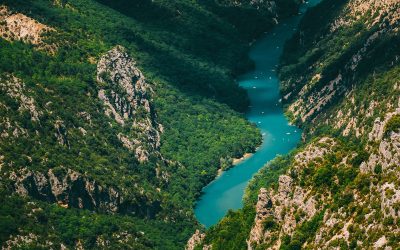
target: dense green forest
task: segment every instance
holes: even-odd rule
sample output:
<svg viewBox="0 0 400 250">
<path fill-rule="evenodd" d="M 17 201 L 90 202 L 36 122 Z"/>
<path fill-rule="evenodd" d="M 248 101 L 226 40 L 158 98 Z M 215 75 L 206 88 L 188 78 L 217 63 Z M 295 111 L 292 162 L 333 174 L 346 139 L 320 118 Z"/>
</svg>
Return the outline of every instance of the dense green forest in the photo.
<svg viewBox="0 0 400 250">
<path fill-rule="evenodd" d="M 212 180 L 223 163 L 252 151 L 261 143 L 261 137 L 255 125 L 245 121 L 243 114 L 249 104 L 246 92 L 238 86 L 234 79 L 236 75 L 253 66 L 247 57 L 248 44 L 275 23 L 271 20 L 277 13 L 247 5 L 239 6 L 226 5 L 213 1 L 164 1 L 20 0 L 2 0 L 0 5 L 6 5 L 11 14 L 20 13 L 50 28 L 40 45 L 7 37 L 0 38 L 0 129 L 2 133 L 0 143 L 0 172 L 2 176 L 0 184 L 0 244 L 17 244 L 23 248 L 48 248 L 50 243 L 58 248 L 61 244 L 69 248 L 81 246 L 88 249 L 101 247 L 117 249 L 181 249 L 197 225 L 192 209 L 202 187 Z M 160 157 L 153 156 L 146 162 L 139 162 L 132 153 L 124 147 L 118 136 L 128 130 L 103 113 L 103 105 L 97 97 L 100 86 L 96 79 L 96 65 L 101 56 L 117 45 L 125 47 L 153 89 L 152 104 L 157 114 L 157 120 L 165 128 L 161 136 Z M 57 202 L 48 189 L 38 189 L 37 183 L 45 183 L 50 174 L 69 183 L 76 175 L 77 181 L 67 195 L 77 203 L 67 200 L 69 208 L 62 202 Z M 100 200 L 107 199 L 116 191 L 120 204 L 116 212 L 86 204 L 87 195 L 81 189 L 88 184 L 95 185 Z M 297 1 L 277 1 L 278 15 L 282 17 L 296 12 Z M 32 195 L 20 197 L 15 182 L 23 178 L 26 190 Z M 2 32 L 8 32 L 6 21 L 1 21 Z M 107 195 L 100 190 L 111 190 Z"/>
</svg>

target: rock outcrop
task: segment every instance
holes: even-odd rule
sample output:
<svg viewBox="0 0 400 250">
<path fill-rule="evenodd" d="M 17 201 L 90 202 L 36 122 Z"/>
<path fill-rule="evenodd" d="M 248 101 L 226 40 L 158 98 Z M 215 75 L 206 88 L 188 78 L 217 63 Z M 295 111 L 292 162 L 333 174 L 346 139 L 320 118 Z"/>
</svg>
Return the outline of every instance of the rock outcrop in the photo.
<svg viewBox="0 0 400 250">
<path fill-rule="evenodd" d="M 32 97 L 30 97 L 28 92 L 24 84 L 21 79 L 19 79 L 12 75 L 6 74 L 0 77 L 0 91 L 3 92 L 19 104 L 18 110 L 17 111 L 21 113 L 26 111 L 30 113 L 31 119 L 34 122 L 39 122 L 40 115 L 43 113 L 39 111 L 36 106 L 35 101 Z"/>
<path fill-rule="evenodd" d="M 53 32 L 56 30 L 50 27 L 35 20 L 23 14 L 10 11 L 8 7 L 0 4 L 0 37 L 9 41 L 13 41 L 17 40 L 35 45 L 42 49 L 52 52 L 54 52 L 57 47 L 53 44 L 46 44 L 44 41 L 44 37 L 46 33 Z"/>
<path fill-rule="evenodd" d="M 100 185 L 95 181 L 75 171 L 68 169 L 60 173 L 54 172 L 54 169 L 49 169 L 46 174 L 36 171 L 31 171 L 26 168 L 20 169 L 22 170 L 12 172 L 9 178 L 14 181 L 15 192 L 23 196 L 30 196 L 38 199 L 57 203 L 64 207 L 72 207 L 93 210 L 112 212 L 117 212 L 123 201 L 123 199 L 119 191 L 111 187 L 107 187 Z"/>
<path fill-rule="evenodd" d="M 373 173 L 376 167 L 379 166 L 381 167 L 383 171 L 396 171 L 393 166 L 400 166 L 400 134 L 398 133 L 392 132 L 388 137 L 383 139 L 380 143 L 378 148 L 378 152 L 371 154 L 367 162 L 363 162 L 360 166 L 360 171 L 363 173 Z M 400 173 L 393 172 L 396 174 L 400 177 Z"/>
<path fill-rule="evenodd" d="M 336 16 L 325 19 L 324 27 L 313 28 L 307 27 L 296 36 L 298 49 L 292 53 L 302 52 L 300 58 L 280 70 L 283 76 L 282 87 L 284 96 L 283 101 L 296 122 L 304 127 L 304 140 L 307 146 L 292 157 L 289 170 L 280 176 L 277 189 L 260 189 L 256 207 L 256 216 L 248 240 L 248 248 L 278 249 L 282 246 L 309 249 L 393 249 L 398 247 L 400 211 L 400 136 L 395 120 L 400 114 L 399 58 L 400 52 L 396 44 L 400 33 L 400 2 L 396 0 L 350 0 L 330 7 L 337 9 Z M 343 43 L 343 47 L 339 46 L 333 51 L 329 45 L 332 38 Z M 325 8 L 335 1 L 325 1 Z M 389 122 L 395 123 L 388 131 Z M 390 52 L 383 54 L 382 48 Z M 332 138 L 320 136 L 327 134 Z"/>
<path fill-rule="evenodd" d="M 310 219 L 321 209 L 317 205 L 317 200 L 311 188 L 307 189 L 299 185 L 298 181 L 287 175 L 280 175 L 277 190 L 261 188 L 259 192 L 258 199 L 256 206 L 256 214 L 253 226 L 250 232 L 247 242 L 249 250 L 254 249 L 260 244 L 264 244 L 271 249 L 280 249 L 283 235 L 292 235 L 296 227 L 305 221 Z M 291 173 L 296 175 L 310 164 L 318 162 L 327 154 L 332 151 L 333 146 L 336 144 L 333 139 L 325 137 L 310 145 L 294 157 L 295 161 Z"/>
<path fill-rule="evenodd" d="M 134 152 L 138 160 L 141 162 L 147 161 L 150 154 L 158 151 L 160 144 L 160 134 L 163 129 L 161 124 L 157 123 L 157 117 L 151 102 L 152 95 L 153 91 L 151 87 L 146 81 L 141 71 L 137 68 L 134 60 L 129 56 L 124 48 L 120 46 L 116 46 L 102 57 L 98 63 L 97 68 L 97 79 L 101 86 L 101 88 L 98 93 L 98 97 L 104 104 L 106 115 L 113 118 L 119 125 L 130 127 L 131 133 L 127 134 L 119 134 L 118 137 L 125 147 Z"/>
<path fill-rule="evenodd" d="M 32 233 L 30 233 L 26 235 L 18 235 L 14 236 L 5 242 L 5 243 L 2 248 L 2 250 L 10 250 L 15 249 L 22 248 L 25 246 L 34 244 L 39 248 L 51 248 L 50 244 L 42 244 L 38 243 L 38 236 Z"/>
<path fill-rule="evenodd" d="M 200 232 L 201 231 L 197 230 L 195 232 L 188 241 L 186 246 L 185 249 L 188 250 L 194 250 L 196 246 L 200 245 L 203 241 L 205 237 L 205 234 Z"/>
<path fill-rule="evenodd" d="M 369 0 L 365 1 L 357 0 L 350 0 L 343 7 L 339 16 L 328 24 L 329 32 L 321 37 L 319 42 L 328 43 L 328 38 L 333 38 L 338 39 L 337 34 L 346 29 L 350 29 L 357 25 L 362 25 L 365 33 L 360 32 L 355 34 L 357 44 L 350 50 L 344 46 L 338 54 L 342 55 L 340 64 L 335 67 L 334 72 L 329 69 L 331 61 L 326 58 L 315 55 L 316 60 L 309 64 L 303 73 L 297 75 L 292 74 L 281 82 L 284 87 L 283 95 L 284 94 L 283 102 L 289 102 L 288 109 L 299 123 L 309 123 L 318 124 L 324 117 L 325 113 L 332 105 L 333 101 L 338 102 L 343 99 L 347 99 L 354 98 L 355 76 L 362 73 L 358 72 L 364 65 L 365 61 L 370 59 L 370 54 L 375 54 L 380 42 L 391 36 L 398 34 L 400 26 L 399 2 L 395 0 Z M 341 128 L 343 136 L 348 136 L 353 130 L 359 137 L 363 132 L 361 126 L 366 122 L 355 117 L 352 111 L 338 110 L 336 120 L 333 116 L 329 122 L 335 123 L 336 127 Z M 399 58 L 398 56 L 392 55 L 391 64 L 397 63 Z M 363 20 L 362 24 L 359 20 Z M 316 40 L 313 44 L 317 44 Z M 329 56 L 333 56 L 332 52 Z M 376 101 L 379 101 L 378 96 Z"/>
<path fill-rule="evenodd" d="M 258 200 L 256 206 L 256 215 L 254 224 L 251 230 L 249 238 L 247 242 L 248 244 L 248 250 L 253 249 L 253 246 L 261 243 L 264 238 L 264 223 L 268 218 L 273 224 L 274 216 L 272 207 L 273 205 L 267 189 L 261 188 L 258 196 Z"/>
<path fill-rule="evenodd" d="M 16 193 L 22 196 L 29 196 L 39 200 L 55 203 L 65 208 L 69 207 L 109 213 L 129 213 L 151 218 L 160 211 L 160 205 L 158 201 L 151 201 L 144 195 L 135 197 L 136 201 L 134 201 L 124 198 L 124 192 L 115 187 L 102 185 L 97 181 L 90 177 L 70 169 L 60 168 L 54 169 L 50 169 L 46 172 L 33 171 L 26 168 L 24 168 L 11 172 L 8 177 L 13 182 L 13 187 Z"/>
</svg>

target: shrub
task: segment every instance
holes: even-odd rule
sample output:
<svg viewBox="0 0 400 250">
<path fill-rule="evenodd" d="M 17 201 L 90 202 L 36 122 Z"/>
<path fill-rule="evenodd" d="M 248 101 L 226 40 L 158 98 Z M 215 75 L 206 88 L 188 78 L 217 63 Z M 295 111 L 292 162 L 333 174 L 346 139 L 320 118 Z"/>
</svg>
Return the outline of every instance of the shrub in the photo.
<svg viewBox="0 0 400 250">
<path fill-rule="evenodd" d="M 385 133 L 386 137 L 388 135 L 392 132 L 396 132 L 400 130 L 400 115 L 395 115 L 389 120 L 385 126 Z"/>
<path fill-rule="evenodd" d="M 323 166 L 319 168 L 318 168 L 313 177 L 314 182 L 317 187 L 326 186 L 330 187 L 331 186 L 334 174 L 334 170 L 333 170 L 332 166 L 328 165 L 329 166 Z"/>
<path fill-rule="evenodd" d="M 277 228 L 278 226 L 278 224 L 277 224 L 272 216 L 270 216 L 266 218 L 263 222 L 263 226 L 265 230 L 272 230 Z"/>
<path fill-rule="evenodd" d="M 374 173 L 377 174 L 377 175 L 382 173 L 382 167 L 379 163 L 378 165 L 376 165 L 374 169 Z"/>
</svg>

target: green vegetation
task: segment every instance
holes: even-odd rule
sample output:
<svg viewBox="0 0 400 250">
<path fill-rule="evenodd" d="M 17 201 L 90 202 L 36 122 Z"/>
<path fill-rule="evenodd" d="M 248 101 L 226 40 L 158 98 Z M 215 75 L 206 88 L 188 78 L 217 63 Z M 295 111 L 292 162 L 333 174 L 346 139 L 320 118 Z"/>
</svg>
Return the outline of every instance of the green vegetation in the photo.
<svg viewBox="0 0 400 250">
<path fill-rule="evenodd" d="M 282 243 L 281 248 L 283 250 L 298 250 L 302 249 L 302 245 L 308 240 L 313 238 L 318 228 L 322 222 L 324 213 L 322 212 L 313 217 L 313 218 L 301 224 L 292 235 L 291 237 L 285 237 Z"/>
<path fill-rule="evenodd" d="M 384 112 L 385 105 L 394 94 L 393 89 L 396 79 L 396 55 L 400 52 L 399 37 L 395 32 L 381 32 L 379 39 L 371 39 L 380 28 L 377 24 L 368 26 L 373 18 L 368 11 L 358 19 L 350 21 L 351 25 L 338 26 L 332 32 L 332 24 L 341 15 L 345 15 L 344 9 L 349 0 L 336 1 L 332 0 L 325 0 L 308 12 L 303 19 L 299 27 L 299 31 L 286 44 L 281 60 L 279 71 L 280 77 L 282 81 L 281 88 L 282 95 L 291 94 L 284 104 L 287 105 L 299 98 L 305 98 L 319 92 L 339 75 L 343 77 L 338 87 L 340 91 L 321 109 L 308 119 L 314 118 L 320 113 L 333 114 L 338 111 L 347 112 L 354 106 L 361 107 L 369 104 L 369 100 L 380 100 L 378 105 L 373 111 L 377 113 Z M 357 102 L 353 103 L 348 103 L 344 94 L 349 89 L 356 89 Z M 369 52 L 356 63 L 356 67 L 350 67 L 354 55 L 366 48 Z M 310 122 L 302 123 L 298 117 L 291 117 L 307 131 L 315 124 Z M 373 118 L 359 117 L 368 127 L 373 125 Z M 307 93 L 299 97 L 299 92 L 307 84 Z M 296 79 L 302 79 L 296 85 L 289 84 Z M 331 133 L 334 129 L 330 126 L 328 132 Z M 352 112 L 353 116 L 358 116 L 356 112 Z M 366 47 L 368 39 L 372 40 Z M 319 126 L 315 133 L 323 127 Z"/>
<path fill-rule="evenodd" d="M 254 220 L 255 212 L 253 206 L 245 206 L 244 208 L 238 211 L 229 211 L 225 217 L 216 225 L 210 228 L 207 232 L 206 238 L 203 244 L 212 244 L 214 249 L 218 249 L 222 250 L 227 249 L 244 249 L 247 247 L 246 240 L 247 238 Z"/>
<path fill-rule="evenodd" d="M 108 188 L 114 188 L 124 195 L 124 208 L 115 215 L 96 209 L 92 211 L 52 204 L 39 194 L 35 197 L 18 197 L 9 179 L 0 182 L 0 243 L 6 242 L 11 236 L 34 234 L 39 239 L 23 247 L 39 249 L 46 246 L 46 240 L 73 248 L 79 243 L 88 249 L 95 248 L 103 241 L 118 249 L 182 249 L 188 238 L 198 227 L 192 209 L 202 187 L 214 178 L 219 168 L 228 169 L 233 159 L 253 150 L 262 140 L 255 126 L 246 122 L 242 114 L 250 104 L 245 92 L 237 84 L 234 77 L 253 66 L 246 56 L 249 43 L 273 25 L 273 15 L 265 9 L 255 6 L 253 1 L 208 0 L 200 1 L 180 0 L 176 1 L 80 0 L 71 1 L 25 0 L 4 0 L 11 10 L 23 13 L 57 30 L 46 37 L 45 43 L 57 45 L 56 53 L 50 54 L 29 44 L 0 40 L 0 79 L 10 81 L 10 73 L 25 82 L 24 94 L 33 98 L 40 114 L 40 122 L 32 121 L 30 112 L 20 108 L 17 101 L 0 88 L 0 131 L 19 135 L 0 138 L 0 173 L 6 177 L 22 168 L 45 173 L 50 168 L 58 176 L 64 176 L 70 168 Z M 370 172 L 360 171 L 360 166 L 378 151 L 379 142 L 368 137 L 378 117 L 381 122 L 386 114 L 394 111 L 398 104 L 400 67 L 398 61 L 400 46 L 398 31 L 385 32 L 365 46 L 369 38 L 388 24 L 366 26 L 372 17 L 368 13 L 348 24 L 333 30 L 331 24 L 344 13 L 348 0 L 325 0 L 305 16 L 296 34 L 286 44 L 279 69 L 282 95 L 291 94 L 283 105 L 288 105 L 299 99 L 325 92 L 329 83 L 340 74 L 342 79 L 332 99 L 304 122 L 289 111 L 288 116 L 304 128 L 305 143 L 287 156 L 277 158 L 261 170 L 250 183 L 246 191 L 243 210 L 229 212 L 225 218 L 207 231 L 203 245 L 212 245 L 214 249 L 246 249 L 250 231 L 254 222 L 255 206 L 260 188 L 276 189 L 279 176 L 285 173 L 316 202 L 317 213 L 305 221 L 306 211 L 296 207 L 293 212 L 285 208 L 283 214 L 292 213 L 297 224 L 293 233 L 282 237 L 281 249 L 300 249 L 307 241 L 310 248 L 327 211 L 331 214 L 341 212 L 352 224 L 348 225 L 349 242 L 339 239 L 332 241 L 329 247 L 356 248 L 358 243 L 376 242 L 386 228 L 388 244 L 397 244 L 393 229 L 399 225 L 399 219 L 391 216 L 389 208 L 383 209 L 377 186 L 386 183 L 399 184 L 396 175 L 387 173 L 388 168 L 398 172 L 398 166 L 375 165 Z M 146 163 L 139 163 L 116 136 L 128 130 L 105 115 L 97 94 L 100 85 L 96 82 L 96 63 L 100 56 L 118 44 L 125 47 L 154 89 L 153 104 L 163 128 L 160 151 L 164 159 L 153 157 Z M 323 136 L 336 138 L 334 146 L 320 145 L 329 152 L 296 169 L 294 156 L 319 140 Z M 283 17 L 297 12 L 298 0 L 277 0 L 277 15 Z M 400 115 L 395 115 L 384 126 L 385 139 L 400 128 Z M 269 216 L 263 223 L 264 230 L 279 231 L 282 225 Z M 340 221 L 320 237 L 331 237 L 342 229 L 345 223 Z M 365 223 L 380 223 L 380 228 L 367 235 Z M 349 62 L 365 47 L 365 54 L 353 68 Z M 388 187 L 383 193 L 386 199 L 394 198 L 395 190 Z M 53 135 L 58 132 L 64 134 L 64 146 Z M 63 125 L 57 132 L 54 124 L 60 119 Z M 391 208 L 398 212 L 400 205 L 396 202 Z M 346 127 L 354 121 L 354 125 L 345 133 Z M 269 247 L 266 242 L 256 249 Z M 362 206 L 356 203 L 367 197 Z M 83 136 L 80 127 L 88 134 Z"/>
<path fill-rule="evenodd" d="M 203 244 L 212 244 L 214 249 L 236 249 L 238 250 L 247 248 L 246 240 L 248 239 L 251 228 L 254 222 L 255 213 L 255 209 L 254 207 L 257 201 L 258 193 L 261 187 L 267 188 L 272 187 L 275 185 L 280 175 L 286 171 L 290 163 L 290 156 L 285 156 L 281 157 L 278 157 L 263 168 L 253 178 L 246 190 L 244 201 L 244 207 L 236 211 L 229 211 L 228 213 L 219 223 L 207 230 L 206 238 Z M 266 226 L 274 228 L 277 226 L 271 221 L 266 221 Z"/>
<path fill-rule="evenodd" d="M 1 227 L 0 242 L 4 243 L 12 235 L 16 236 L 21 228 L 37 236 L 37 239 L 25 247 L 29 249 L 47 249 L 48 246 L 46 242 L 50 241 L 54 244 L 62 244 L 73 247 L 79 240 L 84 248 L 96 248 L 95 242 L 100 239 L 116 249 L 172 249 L 176 247 L 177 238 L 184 238 L 186 233 L 182 228 L 174 227 L 164 223 L 151 220 L 143 221 L 132 216 L 99 214 L 84 210 L 76 209 L 67 209 L 54 205 L 43 202 L 24 199 L 18 196 L 9 196 L 1 189 L 0 223 Z M 158 235 L 163 235 L 162 239 Z M 181 245 L 186 242 L 180 242 Z"/>
<path fill-rule="evenodd" d="M 400 115 L 395 115 L 388 121 L 385 127 L 385 134 L 387 135 L 391 132 L 398 132 L 400 128 Z"/>
<path fill-rule="evenodd" d="M 23 168 L 43 173 L 50 169 L 61 178 L 71 168 L 104 187 L 113 188 L 123 194 L 125 207 L 133 207 L 135 212 L 122 208 L 119 215 L 106 214 L 102 211 L 84 211 L 74 208 L 66 209 L 43 201 L 48 199 L 40 195 L 24 199 L 14 196 L 12 182 L 3 182 L 1 206 L 0 239 L 2 243 L 12 235 L 34 232 L 43 240 L 47 239 L 73 247 L 80 241 L 86 248 L 94 248 L 97 237 L 102 236 L 117 248 L 126 248 L 128 244 L 118 245 L 112 235 L 125 232 L 138 240 L 128 246 L 135 248 L 181 249 L 194 230 L 196 223 L 192 209 L 202 187 L 214 178 L 220 165 L 227 168 L 231 159 L 253 151 L 262 139 L 255 125 L 248 123 L 240 112 L 246 111 L 249 103 L 245 91 L 233 80 L 237 74 L 250 68 L 252 64 L 247 57 L 248 43 L 273 25 L 271 13 L 250 6 L 229 6 L 210 1 L 133 1 L 79 0 L 70 1 L 26 0 L 6 0 L 1 3 L 7 5 L 11 11 L 22 13 L 57 30 L 46 35 L 45 43 L 57 46 L 55 54 L 38 49 L 34 45 L 0 39 L 0 77 L 3 82 L 11 81 L 11 74 L 24 82 L 23 94 L 34 99 L 36 108 L 40 113 L 39 122 L 32 120 L 29 111 L 21 109 L 17 112 L 20 104 L 6 93 L 6 87 L 1 89 L 0 117 L 9 119 L 11 128 L 1 119 L 0 130 L 12 134 L 19 127 L 25 134 L 1 138 L 0 145 L 2 174 L 8 175 Z M 97 94 L 100 85 L 96 82 L 96 63 L 101 56 L 116 45 L 123 45 L 137 62 L 138 66 L 154 89 L 153 104 L 157 113 L 157 118 L 164 128 L 161 140 L 161 153 L 168 162 L 152 157 L 146 163 L 139 163 L 130 151 L 124 148 L 117 135 L 127 130 L 105 115 Z M 297 1 L 277 0 L 279 16 L 296 12 Z M 34 202 L 42 211 L 37 217 L 27 218 L 30 202 Z M 55 137 L 58 132 L 63 137 L 64 145 L 60 144 Z M 61 122 L 62 126 L 56 129 L 56 122 Z"/>
<path fill-rule="evenodd" d="M 399 169 L 396 159 L 398 152 L 397 139 L 388 137 L 394 132 L 400 132 L 400 115 L 395 115 L 388 121 L 385 117 L 396 112 L 400 95 L 399 82 L 400 69 L 398 57 L 400 53 L 398 23 L 389 23 L 399 6 L 397 2 L 390 8 L 386 6 L 377 10 L 372 8 L 364 13 L 354 0 L 324 0 L 305 15 L 296 34 L 286 44 L 279 68 L 282 95 L 289 95 L 288 99 L 283 101 L 285 107 L 291 107 L 286 111 L 291 120 L 302 127 L 304 135 L 304 143 L 295 152 L 302 152 L 306 145 L 316 144 L 323 137 L 334 138 L 335 145 L 318 145 L 327 150 L 322 157 L 303 165 L 294 162 L 294 152 L 284 161 L 279 170 L 271 171 L 268 166 L 264 168 L 254 178 L 248 187 L 245 199 L 245 208 L 236 212 L 236 217 L 231 214 L 219 224 L 208 231 L 206 243 L 218 244 L 223 241 L 230 245 L 229 239 L 241 239 L 240 244 L 249 238 L 249 232 L 252 224 L 247 225 L 243 221 L 254 219 L 254 210 L 259 189 L 263 187 L 272 189 L 277 187 L 277 176 L 284 173 L 292 178 L 293 184 L 304 190 L 308 197 L 315 198 L 317 213 L 306 220 L 304 211 L 296 206 L 284 208 L 282 214 L 292 215 L 297 223 L 293 233 L 280 237 L 282 249 L 310 249 L 323 248 L 358 249 L 371 248 L 383 234 L 388 240 L 386 246 L 399 247 L 395 239 L 399 223 L 398 216 L 393 217 L 393 209 L 398 209 L 399 205 L 384 205 L 387 200 L 392 199 L 399 185 L 396 175 Z M 271 242 L 276 243 L 281 224 L 275 225 L 273 220 L 265 220 L 264 231 L 270 230 L 269 238 L 254 249 L 265 249 L 271 246 Z M 238 237 L 229 232 L 229 221 L 242 227 L 234 230 Z M 343 233 L 347 229 L 349 233 L 349 240 L 332 238 Z M 383 123 L 385 124 L 383 142 L 377 132 L 377 127 L 381 133 Z M 310 159 L 316 152 L 312 150 L 306 154 Z M 364 7 L 368 8 L 372 1 L 367 1 Z M 327 219 L 326 224 L 322 223 L 325 215 Z M 317 231 L 320 240 L 315 240 Z M 380 19 L 377 17 L 388 10 Z M 311 114 L 304 121 L 305 114 Z M 295 195 L 292 189 L 288 195 Z M 397 164 L 386 164 L 390 161 Z M 369 231 L 365 228 L 376 228 Z M 247 236 L 242 236 L 243 230 Z M 329 245 L 323 245 L 330 240 Z"/>
</svg>

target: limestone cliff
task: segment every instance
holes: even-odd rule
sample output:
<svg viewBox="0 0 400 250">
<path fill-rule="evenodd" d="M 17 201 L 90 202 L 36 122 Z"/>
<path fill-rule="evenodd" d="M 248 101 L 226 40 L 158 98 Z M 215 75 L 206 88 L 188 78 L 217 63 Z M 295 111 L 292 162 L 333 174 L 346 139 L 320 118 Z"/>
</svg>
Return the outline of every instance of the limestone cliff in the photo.
<svg viewBox="0 0 400 250">
<path fill-rule="evenodd" d="M 394 0 L 376 1 L 377 0 L 362 1 L 350 0 L 342 6 L 335 7 L 339 9 L 341 13 L 319 27 L 322 37 L 316 37 L 301 30 L 299 34 L 293 41 L 297 43 L 298 50 L 304 50 L 307 45 L 315 48 L 303 57 L 316 58 L 304 65 L 298 61 L 281 68 L 283 96 L 283 102 L 288 104 L 288 109 L 299 122 L 315 123 L 326 116 L 329 109 L 334 103 L 344 99 L 351 99 L 354 106 L 354 91 L 357 87 L 356 80 L 366 70 L 375 70 L 372 68 L 380 66 L 373 63 L 373 58 L 379 56 L 384 57 L 376 64 L 397 64 L 400 56 L 396 53 L 388 54 L 379 54 L 384 42 L 388 42 L 387 51 L 396 50 L 396 45 L 388 40 L 398 37 L 400 24 L 399 2 Z M 359 137 L 362 132 L 362 121 L 349 110 L 347 114 L 342 110 L 337 113 L 337 117 L 331 117 L 327 122 L 337 122 L 336 127 L 342 130 L 343 135 L 348 135 L 352 129 Z M 348 44 L 341 47 L 334 47 L 328 48 L 331 39 L 348 40 Z M 374 109 L 374 103 L 382 105 L 382 101 L 373 98 L 372 102 L 359 105 L 370 105 L 370 112 Z M 329 6 L 330 2 L 326 1 L 325 7 Z M 331 61 L 341 63 L 337 65 Z M 393 86 L 396 92 L 397 85 Z M 310 44 L 306 45 L 307 39 Z M 320 52 L 326 50 L 325 54 Z M 398 102 L 393 99 L 389 101 Z M 349 35 L 354 32 L 354 36 Z"/>
<path fill-rule="evenodd" d="M 300 31 L 291 41 L 291 49 L 287 48 L 287 53 L 297 53 L 300 58 L 294 59 L 287 54 L 281 69 L 283 100 L 292 118 L 305 129 L 303 138 L 307 146 L 292 157 L 293 161 L 285 175 L 280 176 L 277 190 L 261 188 L 256 206 L 256 217 L 248 239 L 248 249 L 262 248 L 273 249 L 296 247 L 307 249 L 332 249 L 355 248 L 392 249 L 398 247 L 400 211 L 399 184 L 400 171 L 399 124 L 395 122 L 400 113 L 399 64 L 400 51 L 397 45 L 400 24 L 399 1 L 364 1 L 350 0 L 340 4 L 327 0 L 309 14 L 315 18 L 320 18 L 322 27 L 313 26 L 310 19 L 305 18 Z M 319 16 L 322 10 L 329 7 L 337 11 L 334 16 Z M 333 139 L 327 139 L 320 134 L 329 134 Z M 336 46 L 328 41 L 334 39 Z"/>
<path fill-rule="evenodd" d="M 10 174 L 10 179 L 15 181 L 15 192 L 23 196 L 31 196 L 41 200 L 45 200 L 51 202 L 55 202 L 64 207 L 73 207 L 92 210 L 96 210 L 112 212 L 118 212 L 118 209 L 123 201 L 123 199 L 118 191 L 113 188 L 105 187 L 101 186 L 95 181 L 77 172 L 70 169 L 64 171 L 58 170 L 59 173 L 54 173 L 53 168 L 44 173 L 31 171 L 25 168 Z"/>
<path fill-rule="evenodd" d="M 262 139 L 256 128 L 246 121 L 243 116 L 231 109 L 241 110 L 247 107 L 246 93 L 234 82 L 232 73 L 249 65 L 246 59 L 247 42 L 266 28 L 262 25 L 246 35 L 236 25 L 258 24 L 270 20 L 269 16 L 253 7 L 234 8 L 218 5 L 213 1 L 194 2 L 189 0 L 177 1 L 133 1 L 1 0 L 0 6 L 0 243 L 3 249 L 27 248 L 82 249 L 182 249 L 196 223 L 192 210 L 193 204 L 202 187 L 216 175 L 220 159 L 227 159 L 254 149 Z M 249 22 L 235 15 L 245 16 L 250 11 L 253 15 Z"/>
<path fill-rule="evenodd" d="M 138 160 L 141 162 L 147 161 L 150 154 L 156 152 L 160 146 L 160 134 L 163 130 L 162 125 L 156 122 L 157 117 L 151 103 L 152 89 L 145 79 L 143 75 L 136 66 L 134 61 L 127 53 L 123 47 L 117 46 L 102 56 L 97 66 L 97 79 L 102 88 L 98 92 L 99 99 L 103 101 L 106 115 L 112 117 L 119 125 L 130 127 L 131 134 L 118 134 L 118 137 L 126 148 L 134 152 Z"/>
<path fill-rule="evenodd" d="M 261 188 L 256 206 L 256 217 L 248 239 L 248 249 L 259 247 L 267 249 L 278 249 L 289 246 L 300 246 L 307 249 L 338 249 L 342 246 L 352 246 L 378 248 L 397 246 L 396 239 L 400 233 L 397 223 L 400 217 L 399 165 L 399 133 L 392 133 L 380 143 L 378 153 L 373 153 L 364 161 L 360 164 L 354 159 L 359 159 L 356 152 L 344 150 L 340 145 L 324 144 L 316 147 L 313 143 L 295 156 L 295 161 L 286 175 L 280 176 L 277 190 Z M 339 156 L 337 160 L 333 162 L 327 159 Z M 349 179 L 354 178 L 354 184 L 348 185 Z M 306 156 L 315 155 L 315 159 Z"/>
<path fill-rule="evenodd" d="M 56 45 L 52 44 L 45 43 L 44 39 L 46 34 L 50 32 L 55 32 L 55 29 L 41 23 L 34 19 L 23 14 L 10 11 L 8 7 L 4 5 L 0 5 L 0 37 L 7 40 L 12 41 L 17 40 L 32 44 L 40 48 L 53 53 L 56 49 Z"/>
<path fill-rule="evenodd" d="M 196 247 L 197 246 L 201 244 L 204 239 L 205 235 L 206 234 L 202 233 L 198 230 L 195 231 L 195 232 L 188 241 L 186 246 L 185 249 L 186 250 L 194 250 Z M 205 246 L 203 249 L 207 249 Z"/>
<path fill-rule="evenodd" d="M 312 218 L 318 212 L 323 208 L 317 203 L 316 192 L 309 188 L 306 188 L 297 181 L 295 177 L 299 175 L 305 168 L 311 164 L 316 164 L 322 160 L 325 155 L 331 153 L 336 143 L 330 138 L 322 138 L 317 142 L 310 145 L 294 157 L 295 161 L 289 175 L 280 175 L 277 190 L 268 190 L 264 188 L 260 189 L 256 206 L 256 217 L 248 241 L 248 249 L 253 249 L 258 245 L 262 244 L 273 249 L 279 249 L 282 241 L 282 237 L 286 235 L 292 235 L 296 227 L 303 222 Z M 326 197 L 331 196 L 330 192 L 325 194 L 319 194 L 318 200 L 326 201 Z"/>
<path fill-rule="evenodd" d="M 343 1 L 325 0 L 306 14 L 296 34 L 286 45 L 279 70 L 281 81 L 282 102 L 291 120 L 303 128 L 303 144 L 287 157 L 279 157 L 270 163 L 255 176 L 248 187 L 243 210 L 230 214 L 212 230 L 207 231 L 203 243 L 216 242 L 214 249 L 221 249 L 220 244 L 234 245 L 239 249 L 294 249 L 399 249 L 400 225 L 400 84 L 400 46 L 400 2 L 396 0 L 349 0 Z M 243 233 L 247 234 L 244 240 Z"/>
</svg>

